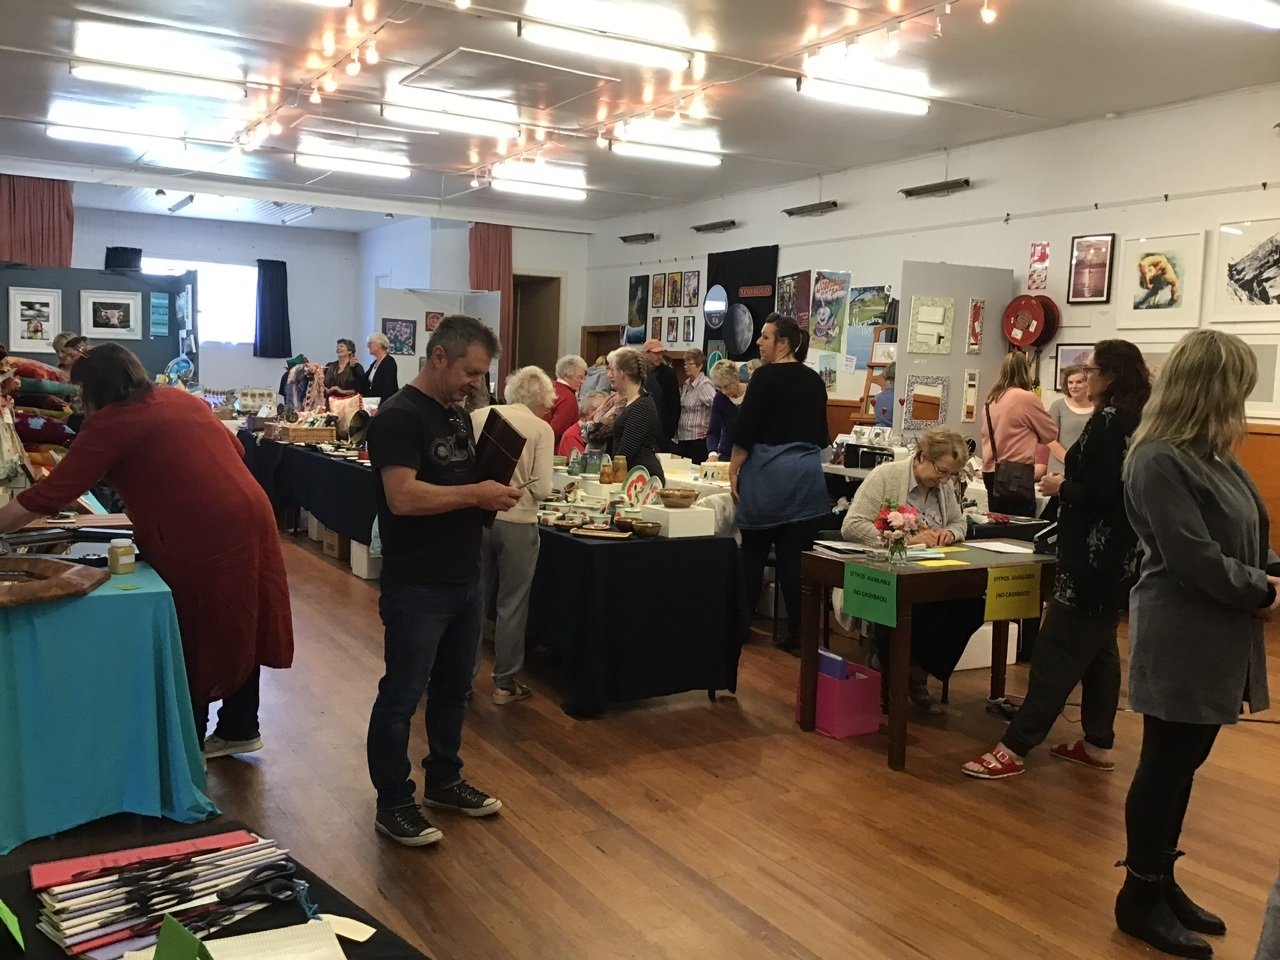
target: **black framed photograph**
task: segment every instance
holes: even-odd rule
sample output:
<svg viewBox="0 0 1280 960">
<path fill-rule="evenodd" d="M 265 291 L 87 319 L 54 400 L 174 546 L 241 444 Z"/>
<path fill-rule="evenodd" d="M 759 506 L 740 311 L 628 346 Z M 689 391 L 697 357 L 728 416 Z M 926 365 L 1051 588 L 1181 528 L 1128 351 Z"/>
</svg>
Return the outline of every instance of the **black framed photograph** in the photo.
<svg viewBox="0 0 1280 960">
<path fill-rule="evenodd" d="M 1105 304 L 1110 302 L 1112 269 L 1114 260 L 1115 234 L 1073 236 L 1067 299 L 1068 304 Z"/>
<path fill-rule="evenodd" d="M 416 321 L 407 319 L 389 318 L 381 318 L 382 333 L 388 338 L 390 346 L 388 351 L 391 355 L 402 356 L 412 356 L 416 354 Z"/>
<path fill-rule="evenodd" d="M 1061 393 L 1064 392 L 1063 371 L 1070 367 L 1083 365 L 1093 351 L 1093 344 L 1058 344 L 1056 348 L 1055 357 L 1054 389 Z"/>
<path fill-rule="evenodd" d="M 685 316 L 683 319 L 683 341 L 686 343 L 693 343 L 695 330 L 695 316 Z"/>
<path fill-rule="evenodd" d="M 668 317 L 666 325 L 666 341 L 670 343 L 674 343 L 678 342 L 679 332 L 679 317 Z"/>
</svg>

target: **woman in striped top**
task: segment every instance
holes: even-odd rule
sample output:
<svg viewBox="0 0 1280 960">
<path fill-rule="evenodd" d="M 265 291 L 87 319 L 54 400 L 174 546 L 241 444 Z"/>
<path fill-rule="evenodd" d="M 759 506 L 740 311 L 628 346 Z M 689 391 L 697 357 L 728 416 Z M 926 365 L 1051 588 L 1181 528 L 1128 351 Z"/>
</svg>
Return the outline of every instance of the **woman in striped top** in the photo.
<svg viewBox="0 0 1280 960">
<path fill-rule="evenodd" d="M 623 407 L 613 424 L 613 438 L 612 455 L 625 457 L 629 466 L 642 466 L 665 483 L 665 475 L 657 457 L 657 451 L 662 445 L 662 426 L 656 403 L 642 387 L 647 370 L 645 363 L 639 351 L 632 348 L 623 348 L 610 355 L 615 372 L 615 385 Z"/>
</svg>

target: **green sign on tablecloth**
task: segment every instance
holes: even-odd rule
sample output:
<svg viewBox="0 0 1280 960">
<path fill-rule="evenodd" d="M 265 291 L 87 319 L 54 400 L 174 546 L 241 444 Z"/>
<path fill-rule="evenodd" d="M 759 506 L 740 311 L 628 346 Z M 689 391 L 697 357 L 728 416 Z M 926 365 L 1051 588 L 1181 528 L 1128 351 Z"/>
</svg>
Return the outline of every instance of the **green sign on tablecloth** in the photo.
<svg viewBox="0 0 1280 960">
<path fill-rule="evenodd" d="M 20 948 L 25 951 L 25 945 L 23 937 L 17 917 L 13 913 L 1 899 L 0 902 L 0 922 L 8 931 L 17 943 Z"/>
<path fill-rule="evenodd" d="M 206 946 L 184 926 L 167 913 L 164 917 L 154 951 L 154 960 L 213 960 Z"/>
<path fill-rule="evenodd" d="M 846 563 L 844 583 L 844 612 L 850 616 L 890 627 L 897 627 L 897 575 L 855 563 Z"/>
</svg>

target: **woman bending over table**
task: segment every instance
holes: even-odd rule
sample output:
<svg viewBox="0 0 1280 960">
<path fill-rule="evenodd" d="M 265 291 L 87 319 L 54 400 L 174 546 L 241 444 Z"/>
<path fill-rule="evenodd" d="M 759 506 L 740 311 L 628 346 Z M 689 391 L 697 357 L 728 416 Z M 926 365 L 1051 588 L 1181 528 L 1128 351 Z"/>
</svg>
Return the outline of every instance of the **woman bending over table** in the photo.
<svg viewBox="0 0 1280 960">
<path fill-rule="evenodd" d="M 841 527 L 842 539 L 870 546 L 880 546 L 880 531 L 873 525 L 886 501 L 897 505 L 910 505 L 920 512 L 925 525 L 908 543 L 932 547 L 947 546 L 963 541 L 967 528 L 951 481 L 968 458 L 964 438 L 955 431 L 939 428 L 924 432 L 911 459 L 884 463 L 874 468 L 861 484 Z M 912 616 L 909 698 L 919 709 L 936 716 L 944 711 L 928 690 L 927 678 L 930 674 L 945 681 L 954 670 L 971 637 L 984 622 L 984 601 L 980 599 L 934 601 L 915 605 Z M 890 662 L 888 629 L 878 627 L 874 633 L 876 653 L 882 671 L 886 671 Z"/>
<path fill-rule="evenodd" d="M 196 727 L 208 758 L 261 749 L 258 721 L 259 666 L 286 668 L 292 664 L 293 640 L 288 587 L 273 511 L 265 494 L 244 465 L 240 443 L 213 414 L 206 403 L 181 389 L 153 386 L 137 357 L 119 344 L 106 343 L 75 362 L 70 379 L 82 388 L 87 415 L 81 432 L 63 460 L 47 476 L 0 509 L 0 534 L 19 529 L 38 516 L 56 514 L 102 480 L 123 498 L 141 554 L 171 588 L 179 622 Z M 204 741 L 210 702 L 223 701 L 214 735 Z"/>
</svg>

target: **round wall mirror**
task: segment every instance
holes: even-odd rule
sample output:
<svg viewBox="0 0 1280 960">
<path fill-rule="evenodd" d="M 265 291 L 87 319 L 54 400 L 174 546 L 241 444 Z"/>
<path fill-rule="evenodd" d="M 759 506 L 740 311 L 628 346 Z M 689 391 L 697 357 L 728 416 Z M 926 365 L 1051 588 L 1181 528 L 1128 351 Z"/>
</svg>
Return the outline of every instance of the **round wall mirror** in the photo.
<svg viewBox="0 0 1280 960">
<path fill-rule="evenodd" d="M 708 330 L 719 330 L 722 326 L 728 310 L 728 293 L 722 285 L 717 284 L 709 288 L 703 303 L 704 319 Z"/>
</svg>

